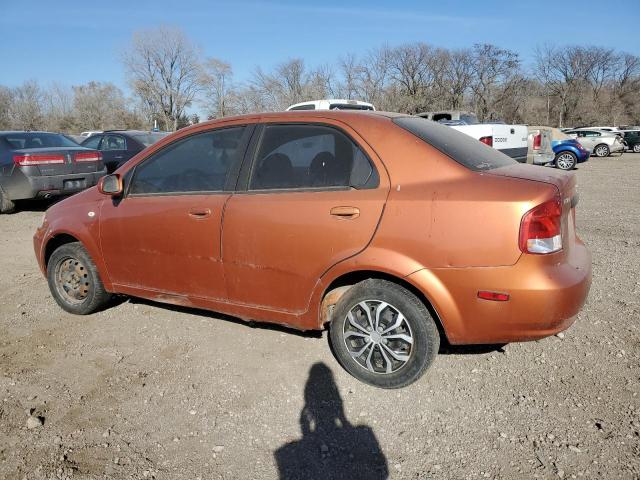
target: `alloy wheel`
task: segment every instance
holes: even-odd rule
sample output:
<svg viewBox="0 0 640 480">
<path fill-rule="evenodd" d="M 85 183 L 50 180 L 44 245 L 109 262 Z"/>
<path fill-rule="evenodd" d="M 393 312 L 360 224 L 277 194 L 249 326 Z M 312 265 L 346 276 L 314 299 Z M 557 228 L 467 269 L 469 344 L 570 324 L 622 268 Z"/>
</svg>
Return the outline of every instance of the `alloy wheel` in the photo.
<svg viewBox="0 0 640 480">
<path fill-rule="evenodd" d="M 602 145 L 598 147 L 597 147 L 595 152 L 598 157 L 605 157 L 609 155 L 609 151 L 608 147 Z"/>
<path fill-rule="evenodd" d="M 348 313 L 343 329 L 343 337 L 344 343 L 351 357 L 363 368 L 374 374 L 388 374 L 397 372 L 405 366 L 411 357 L 414 339 L 410 325 L 404 316 L 397 308 L 390 304 L 379 300 L 365 300 L 352 307 Z"/>
<path fill-rule="evenodd" d="M 556 161 L 557 167 L 563 170 L 569 170 L 573 168 L 575 162 L 574 158 L 571 154 L 567 153 L 561 153 L 558 157 Z"/>
</svg>

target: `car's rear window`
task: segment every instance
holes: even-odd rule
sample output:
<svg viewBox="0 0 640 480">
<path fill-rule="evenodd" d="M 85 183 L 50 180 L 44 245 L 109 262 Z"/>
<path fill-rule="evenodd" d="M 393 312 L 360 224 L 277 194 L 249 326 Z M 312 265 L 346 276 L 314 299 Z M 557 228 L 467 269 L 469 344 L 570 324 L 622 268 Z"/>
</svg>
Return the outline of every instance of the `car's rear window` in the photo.
<svg viewBox="0 0 640 480">
<path fill-rule="evenodd" d="M 332 103 L 329 107 L 330 111 L 335 109 L 340 110 L 366 110 L 370 111 L 374 108 L 368 105 L 354 104 L 336 103 Z"/>
<path fill-rule="evenodd" d="M 15 150 L 36 148 L 67 147 L 78 147 L 78 144 L 61 134 L 37 132 L 26 132 L 24 133 L 10 133 L 3 135 L 5 141 L 9 144 L 10 148 Z"/>
<path fill-rule="evenodd" d="M 510 165 L 517 163 L 515 160 L 469 136 L 454 129 L 420 117 L 396 117 L 391 120 L 401 127 L 448 156 L 460 164 L 474 171 L 482 171 Z"/>
<path fill-rule="evenodd" d="M 143 134 L 136 134 L 132 135 L 135 139 L 139 141 L 146 147 L 150 146 L 158 141 L 168 135 L 168 133 L 147 133 Z"/>
</svg>

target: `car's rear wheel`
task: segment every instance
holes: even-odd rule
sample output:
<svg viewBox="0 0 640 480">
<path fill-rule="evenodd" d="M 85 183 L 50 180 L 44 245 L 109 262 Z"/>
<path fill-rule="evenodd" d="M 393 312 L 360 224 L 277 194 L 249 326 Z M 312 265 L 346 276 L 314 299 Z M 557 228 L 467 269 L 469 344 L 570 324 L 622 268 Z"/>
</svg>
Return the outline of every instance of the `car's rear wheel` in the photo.
<svg viewBox="0 0 640 480">
<path fill-rule="evenodd" d="M 640 143 L 638 143 L 633 146 L 633 152 L 638 153 L 640 153 Z"/>
<path fill-rule="evenodd" d="M 596 156 L 599 157 L 606 157 L 610 155 L 610 150 L 607 144 L 600 144 L 595 147 L 594 151 Z"/>
<path fill-rule="evenodd" d="M 10 213 L 15 210 L 15 203 L 9 199 L 4 191 L 0 185 L 0 214 Z"/>
<path fill-rule="evenodd" d="M 370 279 L 357 284 L 347 291 L 337 304 L 333 313 L 330 328 L 330 339 L 335 355 L 343 367 L 356 378 L 368 384 L 383 388 L 398 388 L 411 384 L 421 377 L 434 360 L 439 348 L 440 339 L 437 327 L 427 308 L 413 293 L 394 283 L 384 280 Z"/>
<path fill-rule="evenodd" d="M 577 158 L 576 155 L 569 151 L 565 151 L 557 154 L 555 161 L 556 167 L 562 170 L 572 170 L 575 166 L 577 162 Z"/>
<path fill-rule="evenodd" d="M 80 315 L 85 315 L 93 313 L 106 305 L 111 298 L 111 294 L 105 290 L 94 263 L 80 242 L 73 242 L 61 246 L 53 252 L 47 264 L 47 277 L 51 293 L 58 304 L 68 312 Z"/>
</svg>

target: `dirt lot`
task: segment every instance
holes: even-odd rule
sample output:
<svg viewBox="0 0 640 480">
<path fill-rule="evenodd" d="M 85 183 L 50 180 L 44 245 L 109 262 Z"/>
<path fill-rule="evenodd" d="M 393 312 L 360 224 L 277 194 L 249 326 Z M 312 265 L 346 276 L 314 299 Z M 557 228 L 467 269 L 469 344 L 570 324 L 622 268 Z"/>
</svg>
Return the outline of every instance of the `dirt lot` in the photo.
<svg viewBox="0 0 640 480">
<path fill-rule="evenodd" d="M 192 479 L 297 478 L 349 478 L 390 478 L 407 479 L 448 478 L 640 478 L 640 155 L 626 154 L 621 158 L 593 159 L 577 171 L 581 196 L 577 218 L 579 232 L 594 254 L 594 281 L 587 305 L 574 326 L 563 335 L 531 343 L 507 345 L 504 349 L 444 348 L 430 372 L 413 386 L 397 391 L 378 390 L 359 383 L 342 370 L 332 356 L 325 336 L 299 334 L 274 328 L 254 327 L 215 314 L 169 307 L 132 299 L 91 317 L 74 317 L 55 306 L 33 257 L 31 237 L 43 213 L 36 208 L 0 218 L 0 478 L 188 478 Z M 366 459 L 368 467 L 359 473 L 352 472 L 353 457 Z M 27 427 L 29 413 L 44 420 L 43 426 Z"/>
</svg>

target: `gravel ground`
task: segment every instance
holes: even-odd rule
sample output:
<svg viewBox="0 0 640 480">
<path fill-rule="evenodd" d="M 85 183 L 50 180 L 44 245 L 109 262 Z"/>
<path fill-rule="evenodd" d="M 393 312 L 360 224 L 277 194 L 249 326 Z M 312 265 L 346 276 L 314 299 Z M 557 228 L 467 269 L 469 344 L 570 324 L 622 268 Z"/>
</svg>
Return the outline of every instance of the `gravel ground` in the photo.
<svg viewBox="0 0 640 480">
<path fill-rule="evenodd" d="M 170 307 L 132 299 L 87 318 L 68 315 L 55 305 L 34 260 L 31 237 L 43 213 L 37 208 L 0 218 L 0 479 L 91 478 L 297 478 L 351 478 L 431 479 L 435 478 L 640 478 L 640 155 L 626 154 L 620 158 L 593 159 L 577 170 L 581 199 L 576 213 L 579 233 L 594 255 L 594 281 L 588 302 L 574 326 L 562 335 L 536 342 L 508 345 L 502 349 L 444 347 L 431 370 L 418 383 L 396 392 L 371 388 L 346 375 L 331 355 L 326 335 L 305 335 L 276 328 L 256 327 L 211 313 Z M 366 471 L 353 472 L 354 459 L 366 462 Z"/>
</svg>

